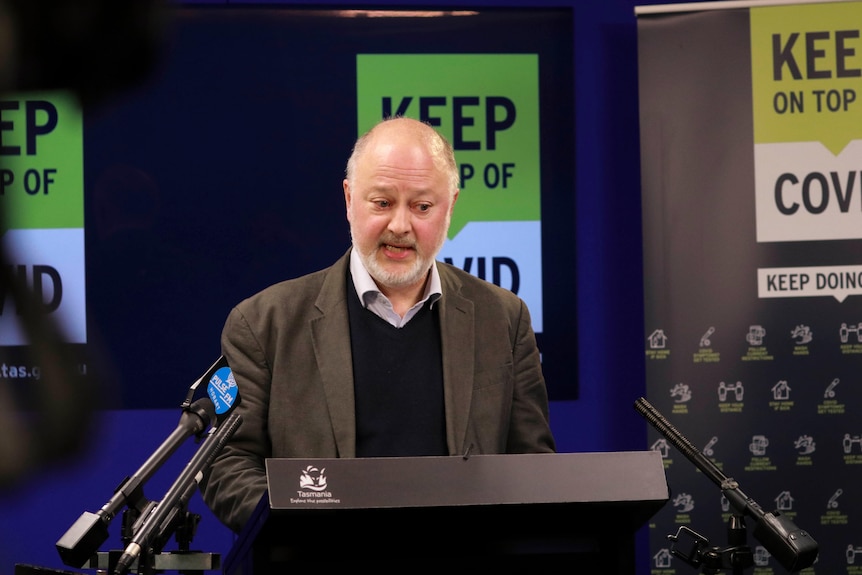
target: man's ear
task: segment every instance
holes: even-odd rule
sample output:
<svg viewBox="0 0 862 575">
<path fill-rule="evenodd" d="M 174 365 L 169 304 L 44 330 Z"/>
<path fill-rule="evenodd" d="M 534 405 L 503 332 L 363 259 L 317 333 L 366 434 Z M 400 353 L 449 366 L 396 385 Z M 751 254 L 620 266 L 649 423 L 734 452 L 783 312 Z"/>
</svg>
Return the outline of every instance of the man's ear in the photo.
<svg viewBox="0 0 862 575">
<path fill-rule="evenodd" d="M 344 178 L 343 183 L 343 187 L 345 202 L 345 207 L 348 221 L 350 218 L 350 209 L 352 198 L 351 192 L 348 180 Z"/>
</svg>

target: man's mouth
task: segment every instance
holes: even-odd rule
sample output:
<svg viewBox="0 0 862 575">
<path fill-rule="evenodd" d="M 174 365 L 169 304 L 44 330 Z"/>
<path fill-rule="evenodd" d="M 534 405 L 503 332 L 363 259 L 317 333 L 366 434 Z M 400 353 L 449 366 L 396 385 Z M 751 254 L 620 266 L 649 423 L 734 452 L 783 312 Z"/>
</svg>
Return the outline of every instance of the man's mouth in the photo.
<svg viewBox="0 0 862 575">
<path fill-rule="evenodd" d="M 390 244 L 384 244 L 384 249 L 397 253 L 407 251 L 413 248 L 409 246 L 401 246 Z"/>
<path fill-rule="evenodd" d="M 414 250 L 414 245 L 403 245 L 384 243 L 381 246 L 382 250 L 387 258 L 394 260 L 399 260 L 407 258 Z"/>
</svg>

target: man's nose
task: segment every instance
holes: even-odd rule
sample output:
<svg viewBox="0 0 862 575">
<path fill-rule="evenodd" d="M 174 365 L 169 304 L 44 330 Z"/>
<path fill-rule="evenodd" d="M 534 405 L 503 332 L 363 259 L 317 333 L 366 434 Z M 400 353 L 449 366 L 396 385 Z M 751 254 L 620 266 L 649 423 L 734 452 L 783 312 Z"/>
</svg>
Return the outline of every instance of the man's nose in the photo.
<svg viewBox="0 0 862 575">
<path fill-rule="evenodd" d="M 399 235 L 404 235 L 410 232 L 411 228 L 411 216 L 409 207 L 402 205 L 395 208 L 392 212 L 392 216 L 389 223 L 389 228 L 392 233 Z"/>
</svg>

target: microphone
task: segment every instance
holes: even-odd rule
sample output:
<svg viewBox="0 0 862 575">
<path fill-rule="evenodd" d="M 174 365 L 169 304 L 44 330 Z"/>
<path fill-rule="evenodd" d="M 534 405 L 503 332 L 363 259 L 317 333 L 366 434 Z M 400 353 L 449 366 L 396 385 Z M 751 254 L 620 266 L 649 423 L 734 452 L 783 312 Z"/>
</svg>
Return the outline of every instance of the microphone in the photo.
<svg viewBox="0 0 862 575">
<path fill-rule="evenodd" d="M 221 356 L 191 387 L 183 406 L 188 405 L 203 381 L 207 380 L 207 397 L 197 401 L 208 401 L 213 407 L 217 422 L 209 436 L 180 475 L 171 486 L 160 503 L 149 510 L 118 561 L 114 573 L 120 575 L 125 573 L 144 550 L 150 553 L 157 547 L 159 551 L 174 528 L 180 513 L 187 505 L 203 476 L 203 472 L 211 463 L 242 422 L 241 416 L 233 411 L 240 402 L 237 384 L 225 357 Z"/>
<path fill-rule="evenodd" d="M 217 418 L 217 424 L 223 423 L 231 411 L 233 411 L 240 402 L 240 397 L 237 384 L 232 371 L 228 365 L 224 356 L 221 356 L 204 376 L 209 375 L 209 380 L 207 386 L 207 394 L 214 405 Z"/>
<path fill-rule="evenodd" d="M 134 535 L 115 566 L 114 575 L 124 575 L 145 549 L 151 554 L 154 541 L 161 541 L 156 545 L 159 549 L 170 534 L 171 527 L 179 512 L 184 509 L 200 480 L 204 469 L 209 466 L 242 422 L 242 416 L 237 413 L 232 413 L 226 418 L 225 422 L 213 430 L 166 493 L 164 497 L 149 514 Z"/>
<path fill-rule="evenodd" d="M 770 513 L 764 512 L 760 506 L 740 490 L 738 482 L 727 476 L 695 447 L 665 418 L 642 396 L 635 403 L 634 408 L 675 447 L 719 487 L 735 509 L 742 514 L 752 517 L 756 523 L 753 535 L 784 568 L 791 572 L 795 572 L 810 566 L 815 562 L 818 552 L 818 544 L 807 532 L 797 527 L 789 518 L 777 511 Z"/>
<path fill-rule="evenodd" d="M 197 391 L 203 382 L 207 381 L 207 395 L 214 404 L 220 422 L 224 420 L 225 415 L 239 400 L 238 389 L 231 370 L 225 357 L 222 355 L 208 368 L 204 374 L 191 385 L 185 399 L 181 405 L 184 410 L 190 406 Z"/>
<path fill-rule="evenodd" d="M 108 538 L 108 526 L 120 509 L 127 505 L 139 503 L 143 498 L 143 485 L 181 445 L 189 436 L 202 434 L 216 417 L 214 405 L 209 398 L 202 398 L 184 408 L 178 425 L 170 435 L 131 477 L 127 477 L 116 490 L 110 500 L 96 513 L 85 512 L 79 518 L 56 543 L 56 548 L 64 564 L 69 566 L 82 567 Z"/>
</svg>

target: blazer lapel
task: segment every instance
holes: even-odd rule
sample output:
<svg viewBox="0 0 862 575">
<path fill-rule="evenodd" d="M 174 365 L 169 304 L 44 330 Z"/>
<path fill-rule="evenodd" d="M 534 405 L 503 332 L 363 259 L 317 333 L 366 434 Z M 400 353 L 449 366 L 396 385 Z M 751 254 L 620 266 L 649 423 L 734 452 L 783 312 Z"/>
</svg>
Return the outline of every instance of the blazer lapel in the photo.
<svg viewBox="0 0 862 575">
<path fill-rule="evenodd" d="M 441 278 L 443 296 L 440 300 L 440 319 L 447 442 L 450 455 L 462 455 L 470 446 L 464 445 L 469 419 L 472 396 L 472 376 L 474 368 L 474 313 L 473 302 L 463 297 L 460 293 L 461 283 L 442 265 L 437 265 Z"/>
<path fill-rule="evenodd" d="M 322 382 L 327 402 L 327 406 L 339 457 L 355 457 L 356 451 L 355 420 L 355 410 L 351 348 L 346 295 L 347 269 L 350 256 L 346 255 L 335 263 L 327 274 L 316 302 L 317 307 L 322 315 L 310 321 L 315 357 Z"/>
</svg>

